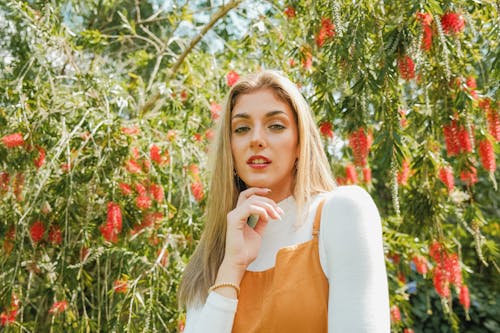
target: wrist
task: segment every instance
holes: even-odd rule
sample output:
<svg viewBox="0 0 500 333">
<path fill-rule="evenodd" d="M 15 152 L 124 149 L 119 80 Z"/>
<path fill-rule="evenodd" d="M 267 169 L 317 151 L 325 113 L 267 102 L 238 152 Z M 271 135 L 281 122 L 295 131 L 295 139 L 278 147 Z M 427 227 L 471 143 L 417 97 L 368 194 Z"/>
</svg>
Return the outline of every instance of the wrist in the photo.
<svg viewBox="0 0 500 333">
<path fill-rule="evenodd" d="M 235 284 L 239 286 L 244 274 L 246 270 L 246 266 L 242 265 L 235 264 L 228 260 L 224 259 L 221 264 L 219 268 L 218 273 L 216 277 L 216 283 L 227 282 Z"/>
</svg>

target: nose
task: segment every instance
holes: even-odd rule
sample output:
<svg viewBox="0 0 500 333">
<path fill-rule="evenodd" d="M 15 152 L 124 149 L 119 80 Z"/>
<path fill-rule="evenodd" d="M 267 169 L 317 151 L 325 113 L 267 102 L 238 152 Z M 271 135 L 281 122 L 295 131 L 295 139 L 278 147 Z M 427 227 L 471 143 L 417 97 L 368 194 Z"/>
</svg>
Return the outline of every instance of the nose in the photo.
<svg viewBox="0 0 500 333">
<path fill-rule="evenodd" d="M 256 127 L 255 127 L 252 133 L 250 144 L 250 147 L 253 148 L 258 148 L 260 149 L 265 147 L 265 134 L 264 134 L 262 129 L 258 126 Z"/>
</svg>

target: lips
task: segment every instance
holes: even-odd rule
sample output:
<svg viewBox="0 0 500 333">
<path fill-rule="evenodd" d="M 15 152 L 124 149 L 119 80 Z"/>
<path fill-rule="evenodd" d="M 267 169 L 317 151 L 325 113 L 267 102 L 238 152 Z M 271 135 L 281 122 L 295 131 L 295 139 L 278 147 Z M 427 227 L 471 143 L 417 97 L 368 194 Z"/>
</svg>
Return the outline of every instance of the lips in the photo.
<svg viewBox="0 0 500 333">
<path fill-rule="evenodd" d="M 265 167 L 271 163 L 271 160 L 263 156 L 259 155 L 253 155 L 255 156 L 251 156 L 247 161 L 247 163 L 250 167 L 257 168 L 261 168 Z"/>
</svg>

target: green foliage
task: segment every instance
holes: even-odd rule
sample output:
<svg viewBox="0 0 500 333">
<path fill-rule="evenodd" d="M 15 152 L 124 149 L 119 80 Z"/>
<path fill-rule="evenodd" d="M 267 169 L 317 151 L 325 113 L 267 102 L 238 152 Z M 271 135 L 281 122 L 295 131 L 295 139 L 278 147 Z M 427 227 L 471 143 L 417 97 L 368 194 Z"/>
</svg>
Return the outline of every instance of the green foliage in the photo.
<svg viewBox="0 0 500 333">
<path fill-rule="evenodd" d="M 500 211 L 497 186 L 500 180 L 498 171 L 484 170 L 478 142 L 486 138 L 494 144 L 493 158 L 498 159 L 500 147 L 491 124 L 492 115 L 499 113 L 499 8 L 493 1 L 360 2 L 303 0 L 280 2 L 255 1 L 251 4 L 239 1 L 63 1 L 10 1 L 0 5 L 0 139 L 19 132 L 25 142 L 12 148 L 0 140 L 0 313 L 6 315 L 15 310 L 15 317 L 1 326 L 6 332 L 71 331 L 178 331 L 183 324 L 184 310 L 177 307 L 176 292 L 179 279 L 203 229 L 207 154 L 218 111 L 229 88 L 226 76 L 231 69 L 241 75 L 263 68 L 279 69 L 298 84 L 310 103 L 319 125 L 333 123 L 334 137 L 324 136 L 324 145 L 339 183 L 355 182 L 346 175 L 346 166 L 354 163 L 360 184 L 372 194 L 382 214 L 391 302 L 402 310 L 402 320 L 394 320 L 394 332 L 413 327 L 415 332 L 498 332 Z M 458 253 L 463 283 L 469 286 L 472 304 L 467 315 L 453 286 L 450 298 L 438 296 L 433 279 L 437 263 L 431 259 L 430 246 L 436 240 L 449 253 Z M 472 148 L 451 155 L 444 128 L 453 123 L 466 130 Z M 349 140 L 360 127 L 374 139 L 365 165 L 360 163 L 356 145 Z M 109 202 L 120 206 L 122 228 L 114 241 L 103 228 L 118 218 L 109 209 Z M 453 34 L 441 22 L 444 13 L 461 13 L 465 27 Z M 439 176 L 444 165 L 454 169 L 454 189 L 450 192 Z M 417 13 L 427 13 L 432 37 L 427 49 L 422 48 L 425 28 Z M 426 275 L 417 273 L 412 258 L 418 255 L 428 259 Z M 469 184 L 458 176 L 474 167 L 477 171 L 477 183 Z M 43 234 L 33 229 L 36 221 L 43 223 Z M 67 307 L 58 311 L 53 305 L 66 300 Z M 372 174 L 371 182 L 365 178 L 368 167 Z"/>
</svg>

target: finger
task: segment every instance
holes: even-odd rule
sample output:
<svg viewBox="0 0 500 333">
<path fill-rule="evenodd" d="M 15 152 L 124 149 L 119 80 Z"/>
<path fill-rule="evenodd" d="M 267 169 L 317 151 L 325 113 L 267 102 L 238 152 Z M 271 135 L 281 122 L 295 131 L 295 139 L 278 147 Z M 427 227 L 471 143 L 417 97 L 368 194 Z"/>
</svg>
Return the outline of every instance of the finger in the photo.
<svg viewBox="0 0 500 333">
<path fill-rule="evenodd" d="M 275 201 L 269 198 L 255 195 L 254 195 L 248 199 L 248 203 L 251 204 L 263 205 L 271 216 L 272 218 L 281 220 L 281 215 L 285 214 L 284 213 L 282 209 L 277 205 Z"/>
<path fill-rule="evenodd" d="M 248 199 L 249 198 L 253 195 L 264 195 L 269 194 L 269 193 L 271 190 L 267 188 L 263 188 L 253 187 L 241 192 L 238 199 L 238 205 L 242 203 L 243 201 Z"/>
</svg>

